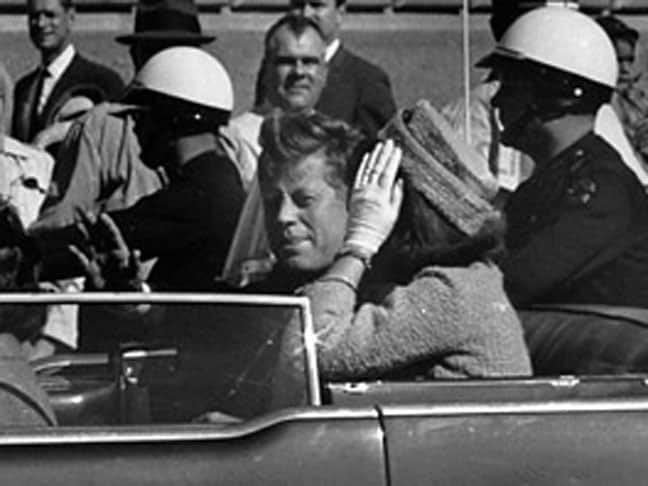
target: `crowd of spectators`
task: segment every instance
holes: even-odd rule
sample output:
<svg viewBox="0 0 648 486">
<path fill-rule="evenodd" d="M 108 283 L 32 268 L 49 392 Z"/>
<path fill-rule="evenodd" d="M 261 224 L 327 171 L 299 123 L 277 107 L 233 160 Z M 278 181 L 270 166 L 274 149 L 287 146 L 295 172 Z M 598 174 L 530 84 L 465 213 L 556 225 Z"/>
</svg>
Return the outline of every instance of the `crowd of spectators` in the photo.
<svg viewBox="0 0 648 486">
<path fill-rule="evenodd" d="M 203 33 L 193 0 L 139 0 L 133 33 L 116 39 L 129 47 L 136 74 L 127 89 L 117 74 L 77 52 L 71 36 L 75 13 L 71 0 L 27 0 L 29 35 L 41 58 L 39 66 L 13 84 L 0 67 L 0 191 L 3 198 L 1 213 L 0 283 L 5 291 L 33 290 L 50 281 L 58 291 L 161 291 L 295 293 L 311 299 L 322 377 L 336 380 L 410 377 L 465 378 L 532 375 L 532 363 L 518 311 L 544 303 L 648 307 L 648 176 L 645 171 L 648 99 L 637 83 L 634 58 L 639 33 L 611 15 L 593 19 L 568 6 L 517 9 L 517 2 L 494 2 L 492 24 L 497 47 L 478 65 L 488 71 L 467 106 L 460 99 L 438 110 L 424 99 L 412 107 L 396 107 L 388 76 L 382 69 L 348 50 L 339 37 L 346 7 L 343 0 L 291 0 L 290 9 L 266 31 L 253 106 L 235 118 L 231 78 L 220 61 L 200 47 L 215 39 Z M 33 357 L 69 350 L 99 349 L 128 339 L 155 339 L 143 325 L 112 326 L 93 314 L 91 329 L 74 306 L 28 312 L 16 305 L 0 312 L 0 359 L 13 362 L 23 348 Z M 301 330 L 288 322 L 276 385 L 293 404 L 291 379 L 304 373 L 294 352 Z M 21 391 L 39 404 L 29 422 L 56 422 L 22 360 Z M 471 144 L 462 139 L 466 109 L 473 125 Z M 0 406 L 26 417 L 10 395 Z"/>
</svg>

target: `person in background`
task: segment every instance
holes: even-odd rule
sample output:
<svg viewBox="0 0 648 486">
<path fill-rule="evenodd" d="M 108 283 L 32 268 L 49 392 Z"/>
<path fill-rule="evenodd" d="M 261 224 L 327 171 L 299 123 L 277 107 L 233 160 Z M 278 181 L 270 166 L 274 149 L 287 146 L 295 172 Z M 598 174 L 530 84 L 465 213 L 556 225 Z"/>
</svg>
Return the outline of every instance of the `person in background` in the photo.
<svg viewBox="0 0 648 486">
<path fill-rule="evenodd" d="M 29 426 L 49 426 L 56 425 L 57 421 L 46 394 L 41 388 L 28 361 L 31 345 L 39 336 L 45 317 L 45 306 L 10 304 L 1 304 L 0 309 L 0 427 Z M 33 292 L 37 290 L 37 266 L 32 263 L 36 258 L 35 250 L 28 239 L 15 207 L 2 197 L 0 203 L 0 293 Z"/>
<path fill-rule="evenodd" d="M 28 0 L 27 5 L 28 27 L 31 40 L 40 53 L 41 61 L 38 67 L 17 81 L 15 88 L 12 136 L 24 142 L 31 142 L 38 133 L 52 123 L 59 109 L 69 98 L 78 94 L 79 89 L 83 87 L 83 93 L 93 93 L 95 103 L 120 96 L 124 88 L 124 83 L 116 72 L 77 53 L 71 38 L 75 14 L 75 10 L 71 0 Z"/>
<path fill-rule="evenodd" d="M 263 276 L 271 267 L 273 259 L 270 253 L 264 224 L 263 209 L 256 176 L 257 162 L 261 152 L 259 141 L 260 128 L 264 117 L 273 110 L 298 111 L 312 110 L 319 99 L 326 81 L 327 69 L 324 60 L 326 45 L 319 25 L 309 18 L 293 14 L 287 14 L 272 25 L 266 33 L 265 50 L 267 85 L 267 97 L 263 105 L 236 117 L 230 123 L 229 128 L 241 141 L 251 155 L 248 160 L 253 161 L 251 185 L 224 269 L 222 278 L 231 285 L 243 286 Z"/>
<path fill-rule="evenodd" d="M 613 43 L 616 53 L 619 66 L 619 75 L 617 85 L 612 97 L 611 103 L 624 128 L 625 132 L 636 151 L 644 157 L 648 154 L 648 96 L 638 83 L 642 74 L 636 67 L 636 52 L 639 35 L 638 31 L 630 27 L 618 18 L 611 15 L 603 15 L 596 18 L 597 23 L 604 29 Z"/>
<path fill-rule="evenodd" d="M 290 0 L 290 12 L 308 17 L 319 25 L 327 45 L 325 59 L 328 64 L 328 76 L 326 85 L 317 104 L 316 109 L 334 118 L 340 119 L 360 129 L 370 137 L 374 137 L 379 129 L 384 125 L 395 112 L 396 107 L 388 76 L 381 68 L 371 63 L 344 47 L 339 36 L 341 27 L 346 10 L 346 0 Z M 267 99 L 265 60 L 263 61 L 257 76 L 255 99 L 255 105 L 262 105 Z"/>
<path fill-rule="evenodd" d="M 258 138 L 263 117 L 275 109 L 290 110 L 309 110 L 315 107 L 325 86 L 327 71 L 325 57 L 326 45 L 323 34 L 318 24 L 307 17 L 293 14 L 287 14 L 274 23 L 267 31 L 264 41 L 264 55 L 266 71 L 265 99 L 263 103 L 232 119 L 229 126 L 237 131 L 245 141 L 255 160 L 259 157 L 261 150 Z M 256 173 L 256 165 L 250 169 L 252 174 Z"/>
<path fill-rule="evenodd" d="M 0 61 L 0 133 L 9 133 L 11 129 L 11 122 L 13 110 L 13 82 L 4 64 Z"/>
<path fill-rule="evenodd" d="M 366 154 L 360 137 L 343 122 L 330 119 L 318 113 L 275 114 L 264 121 L 261 134 L 263 151 L 259 164 L 259 177 L 271 246 L 277 258 L 276 270 L 253 290 L 291 292 L 309 297 L 317 339 L 319 369 L 324 380 L 378 379 L 384 377 L 471 377 L 529 375 L 531 370 L 520 324 L 503 290 L 502 275 L 492 260 L 501 248 L 503 228 L 499 213 L 486 201 L 491 194 L 463 160 L 437 140 L 452 131 L 448 128 L 438 130 L 444 119 L 424 101 L 410 110 L 402 110 L 381 132 L 385 139 Z M 290 376 L 302 376 L 300 352 L 301 329 L 291 325 L 285 330 L 277 395 L 295 403 L 290 391 Z"/>
<path fill-rule="evenodd" d="M 543 7 L 519 17 L 506 32 L 491 55 L 481 61 L 480 65 L 491 68 L 501 85 L 491 103 L 499 112 L 502 125 L 501 141 L 531 156 L 537 166 L 533 176 L 517 188 L 505 206 L 508 228 L 506 241 L 509 253 L 502 263 L 506 289 L 514 304 L 519 307 L 545 303 L 573 303 L 645 306 L 648 301 L 648 255 L 646 241 L 648 234 L 648 200 L 641 184 L 612 145 L 594 132 L 597 115 L 601 106 L 609 101 L 617 82 L 618 68 L 614 47 L 603 29 L 591 18 L 574 10 L 560 7 Z"/>
</svg>

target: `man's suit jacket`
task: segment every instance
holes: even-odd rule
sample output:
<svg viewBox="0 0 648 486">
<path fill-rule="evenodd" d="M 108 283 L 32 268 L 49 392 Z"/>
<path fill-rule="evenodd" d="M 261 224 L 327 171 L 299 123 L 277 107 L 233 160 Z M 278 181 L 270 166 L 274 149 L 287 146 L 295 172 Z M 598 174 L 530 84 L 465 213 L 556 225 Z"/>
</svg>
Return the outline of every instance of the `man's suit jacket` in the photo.
<svg viewBox="0 0 648 486">
<path fill-rule="evenodd" d="M 35 98 L 35 84 L 38 83 L 39 68 L 35 69 L 20 79 L 15 86 L 14 95 L 14 109 L 12 125 L 12 135 L 21 141 L 30 142 L 39 131 L 53 123 L 55 115 L 67 100 L 74 96 L 86 96 L 96 103 L 106 100 L 117 99 L 122 93 L 125 86 L 120 76 L 112 70 L 98 63 L 91 61 L 76 53 L 72 61 L 54 86 L 40 115 L 35 115 L 33 104 L 38 102 Z"/>
<path fill-rule="evenodd" d="M 329 62 L 328 77 L 316 109 L 327 115 L 344 121 L 363 130 L 369 137 L 374 137 L 379 129 L 395 114 L 396 107 L 388 75 L 379 67 L 354 54 L 341 45 Z M 264 99 L 266 88 L 262 85 L 264 64 L 263 62 L 258 74 L 256 86 L 255 105 L 261 105 Z"/>
<path fill-rule="evenodd" d="M 370 137 L 374 137 L 379 129 L 395 114 L 396 107 L 388 75 L 379 67 L 352 53 L 341 45 L 330 61 L 327 81 L 319 101 L 316 106 L 318 110 L 332 117 L 344 120 L 361 129 Z"/>
</svg>

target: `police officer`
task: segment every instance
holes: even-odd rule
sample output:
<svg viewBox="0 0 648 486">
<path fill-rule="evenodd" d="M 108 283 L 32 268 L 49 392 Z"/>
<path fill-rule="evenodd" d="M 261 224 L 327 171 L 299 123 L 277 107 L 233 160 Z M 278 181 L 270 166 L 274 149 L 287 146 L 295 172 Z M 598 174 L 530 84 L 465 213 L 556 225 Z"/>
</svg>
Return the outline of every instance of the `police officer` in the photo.
<svg viewBox="0 0 648 486">
<path fill-rule="evenodd" d="M 615 50 L 604 31 L 590 18 L 574 10 L 561 7 L 543 7 L 521 16 L 506 32 L 492 54 L 479 63 L 492 68 L 501 81 L 501 86 L 492 102 L 498 113 L 502 128 L 501 141 L 531 156 L 538 167 L 532 177 L 515 191 L 505 207 L 509 228 L 507 243 L 510 253 L 503 264 L 507 290 L 513 302 L 519 306 L 540 303 L 589 303 L 640 306 L 648 305 L 648 202 L 638 179 L 623 163 L 618 152 L 593 132 L 595 114 L 602 104 L 608 102 L 616 84 L 618 69 Z"/>
<path fill-rule="evenodd" d="M 160 191 L 145 197 L 129 208 L 107 213 L 118 229 L 128 247 L 141 253 L 142 258 L 158 258 L 149 280 L 157 289 L 176 290 L 201 290 L 212 287 L 213 277 L 219 273 L 227 252 L 244 197 L 244 193 L 239 174 L 233 163 L 222 151 L 218 142 L 218 128 L 227 124 L 233 105 L 233 92 L 229 76 L 218 60 L 201 49 L 193 47 L 172 47 L 155 54 L 137 74 L 126 101 L 142 107 L 135 118 L 135 130 L 141 149 L 141 161 L 152 167 L 163 166 L 169 178 L 169 184 Z M 51 250 L 56 241 L 76 244 L 81 250 L 94 242 L 93 220 L 86 222 L 90 240 L 84 232 L 73 234 L 75 227 L 38 234 L 45 259 L 45 269 L 51 271 L 69 271 Z"/>
</svg>

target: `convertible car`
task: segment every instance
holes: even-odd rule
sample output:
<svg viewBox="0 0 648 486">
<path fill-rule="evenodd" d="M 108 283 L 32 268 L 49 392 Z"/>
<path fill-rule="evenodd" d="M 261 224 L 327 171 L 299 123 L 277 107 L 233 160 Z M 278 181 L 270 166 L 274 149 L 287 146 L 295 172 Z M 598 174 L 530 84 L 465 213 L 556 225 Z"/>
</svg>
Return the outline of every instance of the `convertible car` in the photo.
<svg viewBox="0 0 648 486">
<path fill-rule="evenodd" d="M 0 435 L 0 468 L 4 484 L 108 484 L 339 485 L 508 484 L 636 484 L 648 475 L 642 447 L 648 444 L 648 320 L 642 310 L 568 306 L 533 309 L 522 313 L 537 377 L 478 380 L 427 381 L 414 375 L 406 381 L 320 383 L 317 373 L 316 344 L 307 299 L 288 297 L 188 294 L 1 295 L 0 304 L 50 305 L 75 303 L 133 323 L 132 312 L 156 313 L 159 320 L 184 331 L 180 339 L 123 343 L 105 351 L 58 355 L 33 362 L 40 384 L 48 393 L 60 425 L 40 428 L 5 428 Z M 288 320 L 297 320 L 304 333 L 299 349 L 289 350 L 302 356 L 301 375 L 290 382 L 302 392 L 284 395 L 277 365 L 282 349 L 282 330 Z"/>
</svg>

